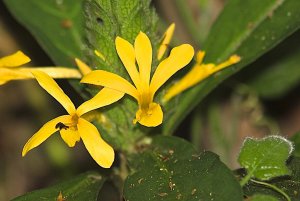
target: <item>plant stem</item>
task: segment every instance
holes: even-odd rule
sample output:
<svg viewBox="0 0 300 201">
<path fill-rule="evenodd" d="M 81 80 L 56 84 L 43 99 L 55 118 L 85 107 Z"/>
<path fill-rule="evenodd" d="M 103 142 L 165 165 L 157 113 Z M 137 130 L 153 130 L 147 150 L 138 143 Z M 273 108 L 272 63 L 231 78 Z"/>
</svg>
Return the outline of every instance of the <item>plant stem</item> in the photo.
<svg viewBox="0 0 300 201">
<path fill-rule="evenodd" d="M 274 185 L 264 182 L 260 181 L 258 181 L 251 179 L 252 182 L 266 186 L 276 191 L 281 194 L 285 197 L 287 201 L 291 201 L 290 197 L 283 191 L 279 188 Z"/>
<path fill-rule="evenodd" d="M 253 176 L 252 173 L 248 173 L 240 182 L 241 187 L 243 187 L 247 182 L 248 184 L 248 182 L 251 178 Z"/>
</svg>

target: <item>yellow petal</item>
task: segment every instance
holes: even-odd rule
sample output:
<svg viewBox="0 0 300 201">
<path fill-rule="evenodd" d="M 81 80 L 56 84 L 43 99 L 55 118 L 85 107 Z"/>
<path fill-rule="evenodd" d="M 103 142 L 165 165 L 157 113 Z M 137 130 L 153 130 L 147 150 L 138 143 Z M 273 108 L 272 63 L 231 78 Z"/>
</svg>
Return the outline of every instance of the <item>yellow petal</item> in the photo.
<svg viewBox="0 0 300 201">
<path fill-rule="evenodd" d="M 196 55 L 196 60 L 197 64 L 201 64 L 203 60 L 203 59 L 205 56 L 205 51 L 198 51 Z"/>
<path fill-rule="evenodd" d="M 27 72 L 30 73 L 32 78 L 34 78 L 32 74 L 32 72 L 37 70 L 45 73 L 51 77 L 57 79 L 69 78 L 73 78 L 78 79 L 82 77 L 81 73 L 76 69 L 73 69 L 65 67 L 36 67 L 32 68 L 20 68 L 19 70 L 23 72 Z"/>
<path fill-rule="evenodd" d="M 222 63 L 218 65 L 214 68 L 214 72 L 216 72 L 231 65 L 238 63 L 241 59 L 238 55 L 232 55 L 229 59 Z"/>
<path fill-rule="evenodd" d="M 214 65 L 216 64 L 201 64 L 202 61 L 205 53 L 203 52 L 198 52 L 197 57 L 197 62 L 191 70 L 179 81 L 172 86 L 167 92 L 163 98 L 163 102 L 167 102 L 168 101 L 175 96 L 187 89 L 197 84 L 208 77 L 214 73 L 223 69 L 240 61 L 240 57 L 236 55 L 231 56 L 228 60 L 216 66 Z"/>
<path fill-rule="evenodd" d="M 92 157 L 101 167 L 106 168 L 110 168 L 114 160 L 114 152 L 113 148 L 109 145 L 101 138 L 100 134 L 95 126 L 89 122 L 82 118 L 79 118 L 78 123 L 78 131 L 83 142 L 86 148 Z"/>
<path fill-rule="evenodd" d="M 81 78 L 81 74 L 78 70 L 60 67 L 59 68 L 53 67 L 42 67 L 40 68 L 13 68 L 15 69 L 7 68 L 0 68 L 0 76 L 1 74 L 0 81 L 0 85 L 12 80 L 16 80 L 33 79 L 34 77 L 32 73 L 32 71 L 38 70 L 47 73 L 50 77 L 57 78 L 77 78 L 77 79 Z"/>
<path fill-rule="evenodd" d="M 173 22 L 168 28 L 164 34 L 163 37 L 163 41 L 162 41 L 160 46 L 158 50 L 157 56 L 158 60 L 162 60 L 161 59 L 165 53 L 168 47 L 173 35 L 175 29 L 175 25 Z"/>
<path fill-rule="evenodd" d="M 12 80 L 17 80 L 28 79 L 33 78 L 33 74 L 32 76 L 31 72 L 24 72 L 19 70 L 7 68 L 0 68 L 0 85 Z"/>
<path fill-rule="evenodd" d="M 117 90 L 121 92 L 126 93 L 137 99 L 138 97 L 137 91 L 135 87 L 126 80 L 118 75 L 113 73 L 101 70 L 96 70 L 86 75 L 82 78 L 81 83 L 85 83 L 103 86 L 109 88 Z"/>
<path fill-rule="evenodd" d="M 80 116 L 90 111 L 104 106 L 109 105 L 121 99 L 124 95 L 124 93 L 117 91 L 113 89 L 108 88 L 104 88 L 99 92 L 91 99 L 85 102 L 78 107 L 77 112 L 78 116 Z"/>
<path fill-rule="evenodd" d="M 161 124 L 163 120 L 163 113 L 160 105 L 156 103 L 151 103 L 149 107 L 149 110 L 145 111 L 144 111 L 140 109 L 136 112 L 136 118 L 133 122 L 135 123 L 138 122 L 142 125 L 149 127 L 155 127 Z"/>
<path fill-rule="evenodd" d="M 69 122 L 70 120 L 70 115 L 62 115 L 64 116 L 60 116 L 50 121 L 43 125 L 43 127 L 31 137 L 25 145 L 22 152 L 22 156 L 24 156 L 32 149 L 38 146 L 43 142 L 55 132 L 59 129 L 57 127 L 56 125 L 61 122 Z"/>
<path fill-rule="evenodd" d="M 43 88 L 60 103 L 66 110 L 69 114 L 72 114 L 76 112 L 74 104 L 73 104 L 69 98 L 58 85 L 50 76 L 43 72 L 39 71 L 33 71 L 32 73 L 37 80 L 41 87 Z"/>
<path fill-rule="evenodd" d="M 152 55 L 152 48 L 151 43 L 149 39 L 145 33 L 141 32 L 140 32 L 137 37 L 136 37 L 134 46 L 135 54 L 136 59 L 139 67 L 139 70 L 142 87 L 147 86 L 149 86 L 150 76 L 151 71 Z"/>
<path fill-rule="evenodd" d="M 115 41 L 116 47 L 117 52 L 123 64 L 131 78 L 131 79 L 136 87 L 139 88 L 140 86 L 140 79 L 135 62 L 135 54 L 133 46 L 127 41 L 120 37 L 117 37 Z"/>
<path fill-rule="evenodd" d="M 169 57 L 162 61 L 158 66 L 152 78 L 150 85 L 150 89 L 152 94 L 154 95 L 154 94 L 170 77 L 189 63 L 193 57 L 194 53 L 194 50 L 192 46 L 187 44 L 183 44 L 183 45 L 173 48 L 171 52 Z"/>
<path fill-rule="evenodd" d="M 4 57 L 0 59 L 0 67 L 17 67 L 21 65 L 25 64 L 31 61 L 29 57 L 24 54 L 23 52 L 19 51 L 17 51 L 17 52 L 11 55 Z"/>
<path fill-rule="evenodd" d="M 85 75 L 91 72 L 92 70 L 89 66 L 79 59 L 77 58 L 75 58 L 75 61 L 78 67 L 82 74 L 83 75 Z"/>
<path fill-rule="evenodd" d="M 212 71 L 209 69 L 213 69 L 214 65 L 212 64 L 204 65 L 203 63 L 202 65 L 196 64 L 185 76 L 176 83 L 169 89 L 167 91 L 163 98 L 163 102 L 167 102 L 168 101 L 175 96 L 187 89 L 195 85 L 212 74 Z"/>
<path fill-rule="evenodd" d="M 76 130 L 72 127 L 68 127 L 70 128 L 64 128 L 60 129 L 60 134 L 65 143 L 70 147 L 74 147 L 76 143 L 80 141 L 80 136 L 77 130 Z"/>
</svg>

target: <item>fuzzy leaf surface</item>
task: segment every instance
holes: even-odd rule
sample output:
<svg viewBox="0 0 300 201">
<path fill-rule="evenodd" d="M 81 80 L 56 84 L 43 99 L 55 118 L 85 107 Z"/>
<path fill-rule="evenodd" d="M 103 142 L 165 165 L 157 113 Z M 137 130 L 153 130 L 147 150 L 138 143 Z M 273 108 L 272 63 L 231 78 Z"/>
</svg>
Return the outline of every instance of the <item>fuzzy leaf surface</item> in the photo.
<svg viewBox="0 0 300 201">
<path fill-rule="evenodd" d="M 277 136 L 271 136 L 261 139 L 256 139 L 248 138 L 245 140 L 238 158 L 240 165 L 246 169 L 248 174 L 258 179 L 263 180 L 268 180 L 275 177 L 282 176 L 290 174 L 290 172 L 286 165 L 286 162 L 291 153 L 293 149 L 293 146 L 291 142 L 281 137 Z"/>
<path fill-rule="evenodd" d="M 291 157 L 291 160 L 288 160 L 287 166 L 291 172 L 290 176 L 275 178 L 268 182 L 284 191 L 291 199 L 293 201 L 299 201 L 300 199 L 300 190 L 299 192 L 300 186 L 300 158 L 298 157 Z M 280 194 L 276 191 L 265 186 L 261 185 L 251 182 L 250 182 L 246 185 L 245 185 L 243 189 L 246 196 L 252 196 L 255 194 L 260 194 L 271 195 L 275 197 L 279 200 L 285 201 L 286 199 Z"/>
</svg>

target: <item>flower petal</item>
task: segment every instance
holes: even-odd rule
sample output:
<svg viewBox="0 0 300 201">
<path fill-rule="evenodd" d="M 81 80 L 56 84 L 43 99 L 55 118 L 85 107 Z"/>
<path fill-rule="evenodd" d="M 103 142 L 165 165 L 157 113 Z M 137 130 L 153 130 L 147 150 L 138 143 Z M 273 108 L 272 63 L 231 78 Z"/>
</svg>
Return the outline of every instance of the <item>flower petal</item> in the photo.
<svg viewBox="0 0 300 201">
<path fill-rule="evenodd" d="M 85 102 L 78 107 L 77 112 L 78 116 L 80 116 L 88 112 L 93 110 L 104 106 L 109 105 L 121 99 L 124 95 L 124 93 L 113 89 L 108 88 L 104 88 L 99 92 L 91 99 Z"/>
<path fill-rule="evenodd" d="M 161 59 L 165 53 L 168 47 L 173 35 L 175 28 L 175 23 L 172 23 L 167 29 L 163 36 L 163 39 L 160 46 L 158 50 L 157 57 L 158 60 L 162 60 Z"/>
<path fill-rule="evenodd" d="M 32 60 L 21 51 L 17 51 L 17 52 L 11 55 L 4 57 L 0 59 L 0 67 L 17 67 L 21 65 L 25 64 L 31 61 Z"/>
<path fill-rule="evenodd" d="M 114 152 L 113 148 L 109 145 L 101 138 L 100 134 L 95 126 L 89 122 L 82 118 L 79 118 L 78 123 L 78 131 L 83 142 L 86 148 L 92 157 L 101 167 L 106 168 L 110 168 L 114 160 Z"/>
<path fill-rule="evenodd" d="M 135 54 L 136 59 L 139 67 L 139 70 L 142 87 L 146 86 L 149 87 L 151 69 L 152 57 L 152 48 L 150 40 L 146 34 L 142 32 L 140 32 L 137 37 L 136 37 L 134 46 Z"/>
<path fill-rule="evenodd" d="M 13 80 L 17 80 L 28 79 L 33 78 L 33 74 L 32 76 L 31 72 L 24 72 L 19 70 L 7 68 L 0 68 L 0 85 L 4 84 L 9 81 Z"/>
<path fill-rule="evenodd" d="M 221 70 L 222 69 L 234 64 L 238 63 L 241 59 L 241 57 L 237 55 L 232 55 L 229 59 L 224 62 L 221 62 L 223 63 L 217 65 L 213 70 L 213 73 Z"/>
<path fill-rule="evenodd" d="M 43 72 L 39 71 L 35 70 L 37 71 L 32 71 L 32 73 L 37 80 L 41 87 L 43 88 L 60 103 L 66 110 L 69 114 L 72 114 L 76 112 L 75 106 L 74 105 L 69 98 L 58 85 L 50 76 Z"/>
<path fill-rule="evenodd" d="M 205 51 L 198 51 L 196 54 L 196 60 L 197 64 L 201 65 L 200 64 L 202 63 L 203 59 L 205 56 Z"/>
<path fill-rule="evenodd" d="M 197 62 L 191 70 L 180 80 L 171 87 L 167 92 L 163 98 L 163 102 L 166 102 L 178 94 L 200 82 L 214 73 L 223 69 L 240 61 L 240 57 L 236 55 L 231 56 L 228 60 L 216 66 L 212 63 L 208 64 L 201 64 L 202 61 L 205 53 L 200 51 L 197 54 Z"/>
<path fill-rule="evenodd" d="M 24 156 L 32 149 L 38 146 L 43 142 L 55 132 L 59 129 L 57 127 L 56 125 L 61 122 L 69 122 L 70 120 L 70 115 L 62 115 L 64 116 L 60 116 L 48 122 L 42 126 L 43 127 L 31 137 L 25 145 L 22 152 L 22 156 Z"/>
<path fill-rule="evenodd" d="M 187 44 L 183 44 L 183 45 L 173 48 L 171 52 L 169 57 L 162 61 L 158 66 L 152 78 L 150 85 L 150 90 L 153 95 L 170 77 L 189 63 L 193 57 L 194 53 L 194 50 L 192 46 Z"/>
<path fill-rule="evenodd" d="M 57 78 L 81 78 L 81 74 L 78 70 L 60 67 L 42 67 L 40 68 L 0 68 L 0 73 L 1 77 L 0 78 L 0 85 L 1 83 L 3 84 L 7 82 L 12 80 L 16 80 L 33 79 L 34 77 L 32 73 L 32 71 L 34 71 L 38 70 L 44 72 L 50 76 L 50 77 Z"/>
<path fill-rule="evenodd" d="M 80 141 L 80 136 L 77 129 L 76 131 L 75 129 L 71 127 L 69 128 L 64 129 L 66 128 L 64 128 L 60 129 L 60 134 L 65 143 L 70 147 L 74 147 L 76 143 Z"/>
<path fill-rule="evenodd" d="M 212 64 L 200 64 L 202 65 L 196 64 L 185 76 L 167 90 L 167 91 L 163 98 L 163 102 L 167 102 L 168 101 L 175 96 L 187 89 L 195 85 L 199 82 L 211 75 L 211 70 L 209 69 L 213 69 L 214 65 Z"/>
<path fill-rule="evenodd" d="M 136 113 L 136 119 L 132 122 L 134 123 L 138 122 L 142 125 L 149 127 L 155 127 L 161 124 L 163 120 L 163 113 L 160 105 L 156 103 L 151 103 L 148 111 L 142 111 L 140 108 Z"/>
<path fill-rule="evenodd" d="M 116 49 L 119 56 L 123 64 L 131 78 L 131 79 L 136 87 L 139 88 L 140 86 L 140 79 L 139 75 L 135 62 L 135 54 L 133 46 L 127 41 L 124 39 L 120 37 L 117 37 L 115 41 Z"/>
<path fill-rule="evenodd" d="M 78 67 L 82 74 L 83 75 L 85 75 L 91 72 L 92 70 L 89 66 L 79 59 L 77 58 L 75 58 L 75 61 Z"/>
<path fill-rule="evenodd" d="M 34 78 L 32 74 L 33 71 L 41 71 L 45 73 L 51 77 L 55 79 L 71 78 L 75 78 L 78 79 L 82 77 L 82 75 L 77 69 L 73 69 L 65 67 L 36 67 L 32 68 L 20 68 L 19 70 L 22 72 L 26 72 L 30 73 L 32 78 Z"/>
<path fill-rule="evenodd" d="M 121 92 L 126 93 L 130 95 L 136 99 L 138 98 L 138 96 L 136 88 L 126 80 L 120 76 L 116 74 L 109 72 L 101 70 L 96 70 L 84 76 L 80 82 L 83 83 L 98 85 L 117 90 Z"/>
</svg>

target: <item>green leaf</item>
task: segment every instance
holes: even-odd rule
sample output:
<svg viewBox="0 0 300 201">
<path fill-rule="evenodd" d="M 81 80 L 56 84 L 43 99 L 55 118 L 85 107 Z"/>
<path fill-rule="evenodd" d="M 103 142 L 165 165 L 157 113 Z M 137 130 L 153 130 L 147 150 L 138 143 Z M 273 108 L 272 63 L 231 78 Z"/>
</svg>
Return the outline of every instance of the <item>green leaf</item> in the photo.
<svg viewBox="0 0 300 201">
<path fill-rule="evenodd" d="M 85 201 L 87 200 L 92 201 L 96 201 L 98 197 L 99 191 L 104 183 L 106 179 L 99 174 L 95 172 L 89 172 L 80 175 L 67 181 L 61 183 L 48 188 L 43 189 L 34 191 L 26 194 L 22 196 L 15 198 L 14 201 L 28 201 L 33 200 L 31 201 L 44 200 L 56 200 L 60 192 L 65 200 L 80 201 Z"/>
<path fill-rule="evenodd" d="M 291 160 L 288 160 L 287 166 L 291 171 L 291 175 L 288 177 L 280 177 L 272 180 L 267 183 L 269 183 L 284 191 L 293 201 L 299 201 L 300 199 L 300 190 L 299 192 L 300 186 L 300 158 L 298 157 L 291 157 Z M 283 196 L 283 195 L 276 191 L 268 187 L 263 185 L 259 185 L 256 183 L 250 181 L 247 185 L 245 185 L 243 189 L 246 196 L 251 196 L 255 194 L 262 194 L 271 195 L 275 197 L 280 200 L 286 200 Z"/>
<path fill-rule="evenodd" d="M 93 68 L 105 70 L 129 77 L 125 69 L 121 63 L 116 51 L 115 44 L 116 37 L 119 36 L 127 40 L 133 44 L 136 37 L 140 31 L 146 32 L 148 36 L 151 39 L 153 48 L 157 46 L 158 40 L 156 35 L 157 23 L 157 17 L 154 11 L 150 6 L 150 0 L 133 0 L 129 1 L 123 0 L 87 0 L 86 5 L 86 23 L 89 48 L 92 54 L 90 54 L 92 61 L 89 61 Z M 105 58 L 105 61 L 94 54 L 94 50 L 101 52 Z"/>
<path fill-rule="evenodd" d="M 294 155 L 298 157 L 300 157 L 300 131 L 298 132 L 292 136 L 290 140 L 293 142 L 295 150 L 294 148 L 293 156 Z"/>
<path fill-rule="evenodd" d="M 28 29 L 47 53 L 56 65 L 65 66 L 74 66 L 74 57 L 82 57 L 84 46 L 84 33 L 82 4 L 83 0 L 77 0 L 75 4 L 73 0 L 56 1 L 16 0 L 4 0 L 5 4 L 16 19 L 24 26 Z"/>
<path fill-rule="evenodd" d="M 209 152 L 197 153 L 191 144 L 179 138 L 175 137 L 158 136 L 154 138 L 152 143 L 148 149 L 141 154 L 136 155 L 131 161 L 130 167 L 136 172 L 126 178 L 124 190 L 125 200 L 136 201 L 140 201 L 149 200 L 153 201 L 160 200 L 170 201 L 179 200 L 187 201 L 210 200 L 220 201 L 227 200 L 238 201 L 242 200 L 242 195 L 241 188 L 230 170 L 221 162 L 216 154 Z"/>
<path fill-rule="evenodd" d="M 278 201 L 278 199 L 274 197 L 269 195 L 255 194 L 254 196 L 250 198 L 250 201 Z"/>
<path fill-rule="evenodd" d="M 164 125 L 164 134 L 171 134 L 176 127 L 191 110 L 211 91 L 220 83 L 231 75 L 237 72 L 264 54 L 294 32 L 300 27 L 300 1 L 296 0 L 264 0 L 266 1 L 256 0 L 247 1 L 241 0 L 229 0 L 219 17 L 213 26 L 203 48 L 206 52 L 205 63 L 211 62 L 216 63 L 224 61 L 232 54 L 239 54 L 242 58 L 241 62 L 220 72 L 193 88 L 185 92 L 177 101 L 181 103 L 176 105 L 176 110 L 169 109 L 174 106 L 175 101 L 171 102 L 166 108 L 172 112 L 167 114 L 169 119 Z"/>
<path fill-rule="evenodd" d="M 266 98 L 276 98 L 284 95 L 292 89 L 296 87 L 300 82 L 300 70 L 299 66 L 300 60 L 300 46 L 298 45 L 300 42 L 300 31 L 294 34 L 257 62 L 256 62 L 250 67 L 257 71 L 254 77 L 250 78 L 249 82 L 247 82 L 261 97 Z"/>
<path fill-rule="evenodd" d="M 254 177 L 261 180 L 268 180 L 275 177 L 282 176 L 290 174 L 290 172 L 286 165 L 286 161 L 291 153 L 293 149 L 292 143 L 284 138 L 279 136 L 270 136 L 259 140 L 248 138 L 245 140 L 242 148 L 238 158 L 238 161 L 242 167 L 244 167 L 247 171 L 248 177 Z"/>
</svg>

